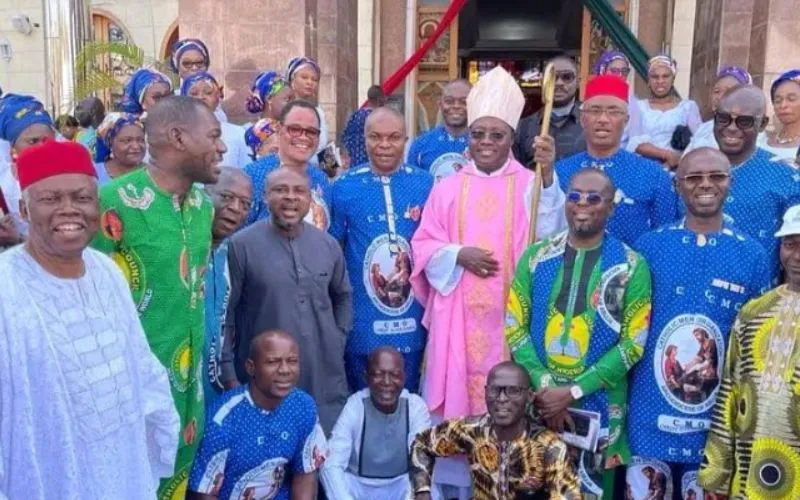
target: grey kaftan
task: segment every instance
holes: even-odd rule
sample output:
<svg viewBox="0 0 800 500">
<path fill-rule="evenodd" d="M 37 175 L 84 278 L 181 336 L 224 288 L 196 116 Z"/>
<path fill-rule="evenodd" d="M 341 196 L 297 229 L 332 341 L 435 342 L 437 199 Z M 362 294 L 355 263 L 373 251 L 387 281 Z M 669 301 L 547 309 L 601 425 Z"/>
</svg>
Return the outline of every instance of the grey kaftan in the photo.
<svg viewBox="0 0 800 500">
<path fill-rule="evenodd" d="M 244 365 L 249 353 L 249 343 L 257 334 L 269 330 L 283 330 L 293 335 L 300 347 L 300 377 L 298 386 L 312 395 L 318 407 L 321 425 L 328 436 L 346 401 L 348 394 L 344 363 L 346 336 L 352 327 L 352 290 L 347 274 L 341 247 L 330 235 L 306 223 L 299 235 L 291 239 L 287 238 L 268 220 L 262 220 L 237 233 L 230 241 L 228 258 L 231 288 L 225 331 L 226 344 L 223 348 L 222 359 L 223 380 L 230 380 L 235 376 L 241 383 L 249 380 Z"/>
</svg>

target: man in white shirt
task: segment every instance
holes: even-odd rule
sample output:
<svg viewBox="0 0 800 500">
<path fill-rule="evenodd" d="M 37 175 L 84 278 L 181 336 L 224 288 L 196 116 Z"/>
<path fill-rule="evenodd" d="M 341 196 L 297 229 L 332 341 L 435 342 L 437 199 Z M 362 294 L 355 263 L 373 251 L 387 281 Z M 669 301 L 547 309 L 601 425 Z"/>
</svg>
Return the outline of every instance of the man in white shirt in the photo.
<svg viewBox="0 0 800 500">
<path fill-rule="evenodd" d="M 405 500 L 409 493 L 408 464 L 409 449 L 417 434 L 431 426 L 430 416 L 424 400 L 404 389 L 405 373 L 403 356 L 393 347 L 380 347 L 371 353 L 365 375 L 368 387 L 350 396 L 334 428 L 329 444 L 329 455 L 322 470 L 321 478 L 328 500 Z"/>
<path fill-rule="evenodd" d="M 0 469 L 0 499 L 110 498 L 126 500 L 154 499 L 160 478 L 172 475 L 178 440 L 178 414 L 172 402 L 166 370 L 150 352 L 126 281 L 112 260 L 87 246 L 100 226 L 96 173 L 88 152 L 78 143 L 61 143 L 51 140 L 22 152 L 16 161 L 23 202 L 22 215 L 30 224 L 28 241 L 0 254 L 0 353 Z"/>
</svg>

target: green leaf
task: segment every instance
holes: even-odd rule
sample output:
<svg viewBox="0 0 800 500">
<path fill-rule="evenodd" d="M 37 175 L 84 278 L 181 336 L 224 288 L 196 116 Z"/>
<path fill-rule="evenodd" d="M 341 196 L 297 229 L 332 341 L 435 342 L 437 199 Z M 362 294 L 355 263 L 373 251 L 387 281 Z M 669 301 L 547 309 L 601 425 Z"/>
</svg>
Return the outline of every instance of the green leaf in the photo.
<svg viewBox="0 0 800 500">
<path fill-rule="evenodd" d="M 73 104 L 87 97 L 104 93 L 108 91 L 121 91 L 131 74 L 137 69 L 143 67 L 151 67 L 168 75 L 172 79 L 174 87 L 178 82 L 178 76 L 172 73 L 168 60 L 159 60 L 145 56 L 144 51 L 134 44 L 119 42 L 87 42 L 76 56 L 75 70 L 76 79 L 73 96 Z M 110 108 L 112 103 L 104 103 Z"/>
</svg>

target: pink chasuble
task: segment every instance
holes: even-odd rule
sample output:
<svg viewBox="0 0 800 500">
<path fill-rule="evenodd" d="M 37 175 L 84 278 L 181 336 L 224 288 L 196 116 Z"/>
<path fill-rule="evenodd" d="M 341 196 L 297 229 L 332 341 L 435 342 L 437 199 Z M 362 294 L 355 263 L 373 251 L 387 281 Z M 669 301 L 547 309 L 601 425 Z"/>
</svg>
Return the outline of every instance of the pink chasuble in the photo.
<svg viewBox="0 0 800 500">
<path fill-rule="evenodd" d="M 510 359 L 503 332 L 507 297 L 517 261 L 527 246 L 529 219 L 524 200 L 534 174 L 512 159 L 504 169 L 490 177 L 477 173 L 474 164 L 470 164 L 457 174 L 443 180 L 434 187 L 424 209 L 420 226 L 411 241 L 415 265 L 411 280 L 414 294 L 425 307 L 423 323 L 429 331 L 422 391 L 432 413 L 445 419 L 483 414 L 486 410 L 484 388 L 489 370 L 498 363 Z M 484 279 L 464 270 L 460 280 L 451 293 L 444 295 L 431 287 L 427 280 L 424 269 L 440 249 L 453 244 L 468 247 L 478 247 L 492 251 L 502 270 L 493 277 Z"/>
</svg>

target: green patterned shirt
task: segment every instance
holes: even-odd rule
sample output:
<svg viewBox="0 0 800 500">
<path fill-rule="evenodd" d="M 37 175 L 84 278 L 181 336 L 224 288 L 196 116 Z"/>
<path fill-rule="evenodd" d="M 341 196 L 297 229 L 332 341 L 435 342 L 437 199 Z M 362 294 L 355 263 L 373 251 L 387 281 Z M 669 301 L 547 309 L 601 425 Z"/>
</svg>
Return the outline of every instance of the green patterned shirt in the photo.
<svg viewBox="0 0 800 500">
<path fill-rule="evenodd" d="M 178 197 L 164 191 L 155 184 L 146 166 L 109 182 L 100 189 L 101 228 L 92 246 L 111 256 L 121 269 L 127 280 L 151 349 L 168 371 L 173 397 L 181 419 L 181 434 L 174 478 L 161 482 L 160 499 L 178 497 L 185 484 L 198 443 L 203 431 L 204 415 L 202 372 L 202 356 L 204 336 L 204 276 L 211 249 L 213 206 L 203 191 L 193 186 L 181 202 Z"/>
</svg>

